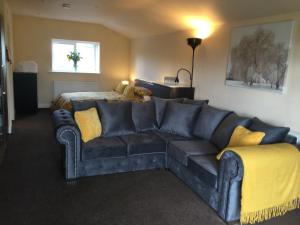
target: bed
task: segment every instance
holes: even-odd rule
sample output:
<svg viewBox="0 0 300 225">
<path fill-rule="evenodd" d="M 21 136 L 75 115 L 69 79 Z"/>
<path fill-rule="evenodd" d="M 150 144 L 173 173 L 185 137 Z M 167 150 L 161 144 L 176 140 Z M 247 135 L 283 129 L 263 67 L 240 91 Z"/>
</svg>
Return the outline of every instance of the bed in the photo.
<svg viewBox="0 0 300 225">
<path fill-rule="evenodd" d="M 52 106 L 52 110 L 61 109 L 65 109 L 70 111 L 72 108 L 71 100 L 75 101 L 94 100 L 99 100 L 103 99 L 110 100 L 122 100 L 126 99 L 125 97 L 117 92 L 113 91 L 109 91 L 111 92 L 80 92 L 64 93 L 60 94 L 53 102 Z"/>
<path fill-rule="evenodd" d="M 110 101 L 117 100 L 128 100 L 137 102 L 141 102 L 145 99 L 144 97 L 149 95 L 149 97 L 152 93 L 151 91 L 143 87 L 138 87 L 130 85 L 125 87 L 121 85 L 121 86 L 117 85 L 119 86 L 113 91 L 103 92 L 97 92 L 93 91 L 89 92 L 74 92 L 62 93 L 57 96 L 53 102 L 51 108 L 53 111 L 59 109 L 65 109 L 71 111 L 72 109 L 72 101 L 97 100 L 106 100 Z"/>
</svg>

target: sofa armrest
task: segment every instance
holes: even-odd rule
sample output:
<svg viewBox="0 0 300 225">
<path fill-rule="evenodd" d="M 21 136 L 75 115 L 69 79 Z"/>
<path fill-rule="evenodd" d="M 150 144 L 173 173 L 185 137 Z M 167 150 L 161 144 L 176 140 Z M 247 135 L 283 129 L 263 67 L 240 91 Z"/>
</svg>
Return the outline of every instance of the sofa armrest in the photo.
<svg viewBox="0 0 300 225">
<path fill-rule="evenodd" d="M 286 136 L 283 141 L 285 143 L 287 143 L 295 145 L 297 144 L 297 137 L 293 135 L 289 134 L 287 135 Z"/>
<path fill-rule="evenodd" d="M 73 126 L 77 127 L 76 123 L 73 118 L 72 113 L 64 109 L 60 109 L 53 112 L 52 117 L 54 125 L 55 131 L 60 127 L 70 125 L 68 126 Z"/>
<path fill-rule="evenodd" d="M 218 181 L 218 191 L 220 199 L 218 208 L 218 212 L 219 216 L 223 218 L 225 221 L 229 222 L 237 220 L 240 218 L 241 192 L 241 187 L 243 176 L 243 165 L 242 161 L 239 156 L 235 153 L 231 151 L 226 151 L 222 156 L 220 160 L 219 174 Z"/>
<path fill-rule="evenodd" d="M 75 179 L 79 177 L 78 170 L 78 166 L 80 161 L 81 151 L 81 135 L 79 130 L 73 118 L 71 113 L 65 110 L 56 110 L 53 114 L 53 119 L 57 141 L 61 144 L 65 146 L 65 155 L 64 159 L 65 173 L 65 179 Z"/>
</svg>

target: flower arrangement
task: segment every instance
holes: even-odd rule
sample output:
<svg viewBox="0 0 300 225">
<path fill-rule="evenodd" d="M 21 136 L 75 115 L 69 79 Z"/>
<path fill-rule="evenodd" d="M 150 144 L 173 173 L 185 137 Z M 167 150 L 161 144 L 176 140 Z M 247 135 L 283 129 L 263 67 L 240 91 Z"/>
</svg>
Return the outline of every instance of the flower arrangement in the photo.
<svg viewBox="0 0 300 225">
<path fill-rule="evenodd" d="M 77 65 L 78 67 L 77 63 L 83 58 L 81 57 L 79 52 L 76 51 L 78 50 L 73 50 L 75 51 L 69 52 L 71 53 L 67 55 L 68 60 L 71 61 L 72 59 L 73 63 L 73 65 L 76 72 L 77 69 Z"/>
</svg>

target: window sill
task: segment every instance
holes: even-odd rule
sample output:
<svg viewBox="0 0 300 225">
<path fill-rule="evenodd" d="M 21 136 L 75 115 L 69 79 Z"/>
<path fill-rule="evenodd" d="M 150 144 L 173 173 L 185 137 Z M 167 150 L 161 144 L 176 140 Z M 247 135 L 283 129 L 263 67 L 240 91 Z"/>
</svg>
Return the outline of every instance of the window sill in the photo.
<svg viewBox="0 0 300 225">
<path fill-rule="evenodd" d="M 102 73 L 98 72 L 83 72 L 67 71 L 49 71 L 49 73 L 60 74 L 66 74 L 81 75 L 85 74 L 90 75 L 99 75 Z"/>
</svg>

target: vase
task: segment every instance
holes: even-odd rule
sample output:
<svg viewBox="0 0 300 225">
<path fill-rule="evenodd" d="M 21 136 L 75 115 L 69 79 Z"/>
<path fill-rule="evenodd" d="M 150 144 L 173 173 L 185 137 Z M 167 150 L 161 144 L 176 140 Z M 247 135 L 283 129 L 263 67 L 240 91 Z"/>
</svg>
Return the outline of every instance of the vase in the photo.
<svg viewBox="0 0 300 225">
<path fill-rule="evenodd" d="M 78 61 L 74 61 L 73 66 L 76 73 L 77 71 L 78 66 L 77 62 Z"/>
</svg>

